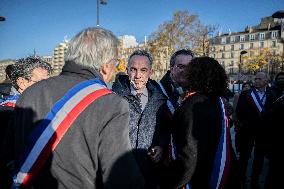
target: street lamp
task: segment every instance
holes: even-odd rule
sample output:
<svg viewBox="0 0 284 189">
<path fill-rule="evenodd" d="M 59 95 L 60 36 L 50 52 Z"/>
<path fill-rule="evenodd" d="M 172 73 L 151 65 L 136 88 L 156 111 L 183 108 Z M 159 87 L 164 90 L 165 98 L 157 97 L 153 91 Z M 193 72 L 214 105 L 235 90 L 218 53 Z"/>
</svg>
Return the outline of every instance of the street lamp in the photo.
<svg viewBox="0 0 284 189">
<path fill-rule="evenodd" d="M 99 26 L 99 6 L 100 4 L 105 5 L 107 4 L 107 0 L 97 0 L 97 24 L 95 25 Z"/>
<path fill-rule="evenodd" d="M 0 21 L 5 21 L 7 19 L 5 17 L 1 16 L 0 17 Z"/>
<path fill-rule="evenodd" d="M 239 61 L 239 68 L 238 72 L 239 70 L 238 75 L 238 90 L 240 90 L 240 79 L 241 75 L 242 63 L 242 55 L 247 53 L 247 51 L 243 50 L 240 52 Z"/>
</svg>

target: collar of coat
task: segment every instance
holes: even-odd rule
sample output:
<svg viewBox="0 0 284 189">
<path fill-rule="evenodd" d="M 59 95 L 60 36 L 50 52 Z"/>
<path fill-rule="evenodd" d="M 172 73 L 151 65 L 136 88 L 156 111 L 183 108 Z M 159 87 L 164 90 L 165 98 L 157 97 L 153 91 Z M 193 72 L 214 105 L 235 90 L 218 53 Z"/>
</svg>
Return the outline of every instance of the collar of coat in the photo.
<svg viewBox="0 0 284 189">
<path fill-rule="evenodd" d="M 128 75 L 119 75 L 116 79 L 112 86 L 113 91 L 114 91 L 118 94 L 125 97 L 134 96 L 131 92 L 130 85 L 130 81 Z M 159 86 L 159 84 L 155 81 L 151 79 L 149 79 L 146 85 L 146 87 L 148 91 L 148 97 L 151 98 L 155 98 L 159 99 L 166 100 L 166 98 L 161 92 Z"/>
<path fill-rule="evenodd" d="M 76 74 L 77 78 L 79 76 L 86 79 L 92 79 L 97 78 L 102 80 L 103 82 L 102 76 L 98 70 L 88 67 L 80 65 L 77 64 L 71 61 L 66 61 L 68 62 L 65 62 L 64 66 L 63 66 L 61 74 L 64 75 L 71 75 Z"/>
</svg>

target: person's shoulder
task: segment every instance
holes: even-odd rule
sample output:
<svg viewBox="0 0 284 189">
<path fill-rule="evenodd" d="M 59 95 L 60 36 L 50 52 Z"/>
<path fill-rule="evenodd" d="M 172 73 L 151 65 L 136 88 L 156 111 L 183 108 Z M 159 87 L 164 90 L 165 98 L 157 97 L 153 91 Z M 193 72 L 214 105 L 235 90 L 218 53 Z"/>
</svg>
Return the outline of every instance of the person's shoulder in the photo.
<svg viewBox="0 0 284 189">
<path fill-rule="evenodd" d="M 182 104 L 186 106 L 192 106 L 196 104 L 196 103 L 200 103 L 205 101 L 209 99 L 209 97 L 203 94 L 197 93 L 193 93 L 189 95 L 188 95 L 185 97 L 184 98 Z"/>
<path fill-rule="evenodd" d="M 127 111 L 129 107 L 128 102 L 121 96 L 113 92 L 110 93 L 103 96 L 99 99 L 102 103 L 99 104 L 105 108 L 103 109 L 107 109 L 115 111 L 117 110 L 122 111 Z"/>
</svg>

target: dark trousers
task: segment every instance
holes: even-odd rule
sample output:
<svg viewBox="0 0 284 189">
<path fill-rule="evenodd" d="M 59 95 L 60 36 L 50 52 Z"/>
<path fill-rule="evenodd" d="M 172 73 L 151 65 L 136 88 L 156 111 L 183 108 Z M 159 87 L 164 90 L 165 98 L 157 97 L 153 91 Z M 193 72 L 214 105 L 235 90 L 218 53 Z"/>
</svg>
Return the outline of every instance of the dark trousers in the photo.
<svg viewBox="0 0 284 189">
<path fill-rule="evenodd" d="M 254 153 L 252 169 L 252 173 L 251 178 L 252 178 L 252 182 L 257 183 L 258 183 L 259 177 L 262 171 L 264 159 L 266 152 L 265 148 L 263 144 L 263 138 L 255 131 L 242 128 L 242 129 L 239 130 L 239 145 L 238 143 L 239 149 L 239 158 L 240 174 L 243 182 L 245 182 L 246 178 L 246 174 L 248 165 L 248 160 L 250 159 L 251 153 L 254 147 Z M 255 132 L 256 134 L 252 133 Z"/>
</svg>

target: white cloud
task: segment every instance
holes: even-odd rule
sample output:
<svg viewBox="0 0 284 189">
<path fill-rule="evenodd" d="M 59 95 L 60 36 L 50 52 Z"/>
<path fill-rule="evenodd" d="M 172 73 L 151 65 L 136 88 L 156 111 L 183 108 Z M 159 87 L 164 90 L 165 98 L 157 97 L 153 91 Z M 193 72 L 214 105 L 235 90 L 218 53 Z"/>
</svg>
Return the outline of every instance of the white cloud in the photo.
<svg viewBox="0 0 284 189">
<path fill-rule="evenodd" d="M 122 40 L 122 44 L 124 48 L 134 47 L 138 45 L 138 44 L 136 40 L 135 36 L 129 35 L 125 35 L 121 36 L 118 38 Z"/>
</svg>

